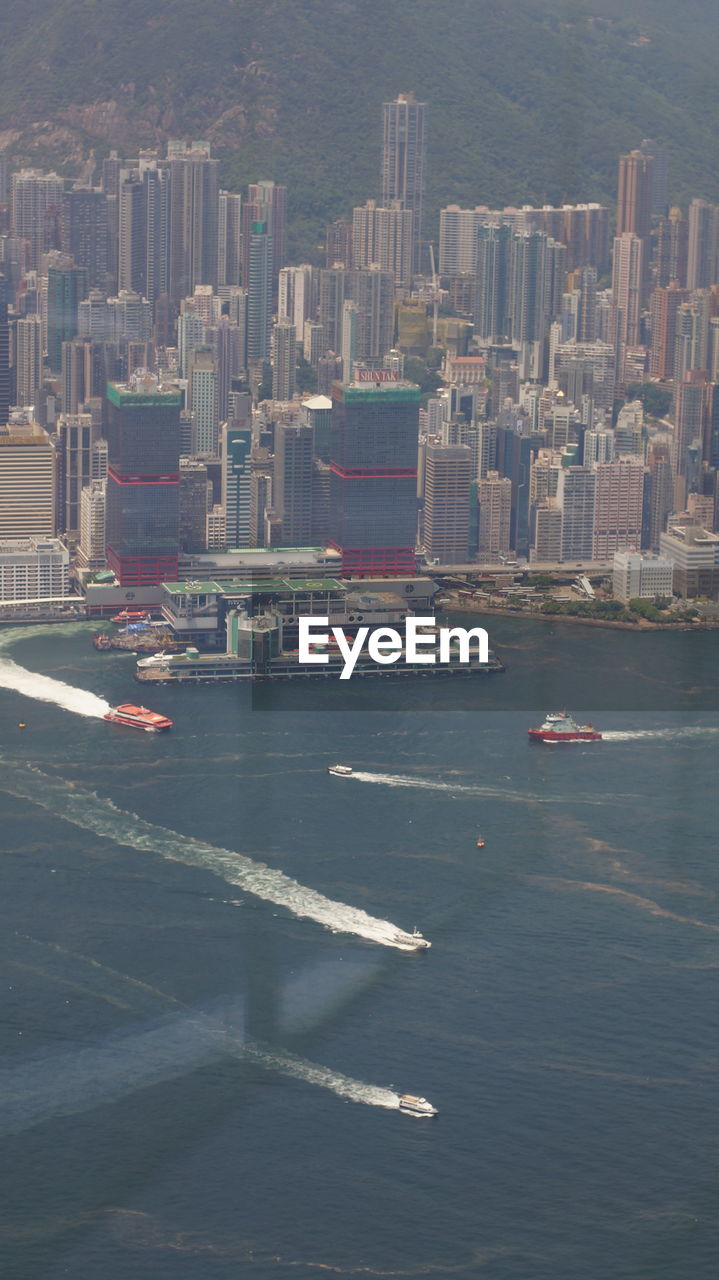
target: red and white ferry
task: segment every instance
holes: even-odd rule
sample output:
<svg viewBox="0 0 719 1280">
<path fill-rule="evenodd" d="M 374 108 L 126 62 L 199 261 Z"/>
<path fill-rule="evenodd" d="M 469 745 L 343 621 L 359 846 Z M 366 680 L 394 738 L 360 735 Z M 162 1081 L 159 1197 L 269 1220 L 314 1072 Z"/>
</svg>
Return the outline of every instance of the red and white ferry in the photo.
<svg viewBox="0 0 719 1280">
<path fill-rule="evenodd" d="M 119 705 L 105 714 L 104 719 L 116 723 L 144 730 L 148 732 L 158 732 L 166 730 L 172 727 L 173 721 L 167 717 L 143 707 L 128 703 Z"/>
<path fill-rule="evenodd" d="M 115 623 L 130 623 L 144 621 L 148 621 L 150 617 L 149 613 L 145 610 L 139 611 L 122 610 L 116 615 L 111 618 L 111 621 Z"/>
<path fill-rule="evenodd" d="M 559 743 L 594 741 L 602 740 L 602 734 L 595 729 L 592 724 L 581 725 L 576 722 L 571 715 L 566 712 L 560 713 L 549 713 L 540 727 L 528 729 L 528 733 L 531 740 L 550 744 Z"/>
</svg>

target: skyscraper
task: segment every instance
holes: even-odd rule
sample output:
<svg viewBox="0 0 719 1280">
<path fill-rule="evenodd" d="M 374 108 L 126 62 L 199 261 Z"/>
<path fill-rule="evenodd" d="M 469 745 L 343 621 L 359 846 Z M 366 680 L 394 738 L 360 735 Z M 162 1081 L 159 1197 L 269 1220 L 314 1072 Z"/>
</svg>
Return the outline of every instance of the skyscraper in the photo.
<svg viewBox="0 0 719 1280">
<path fill-rule="evenodd" d="M 41 256 L 47 249 L 59 247 L 52 242 L 54 221 L 60 219 L 65 182 L 61 177 L 54 173 L 47 174 L 34 169 L 23 169 L 13 174 L 11 181 L 12 228 L 15 235 L 28 242 L 28 269 L 38 269 Z"/>
<path fill-rule="evenodd" d="M 629 232 L 645 240 L 650 235 L 651 227 L 654 162 L 653 157 L 645 155 L 639 149 L 619 157 L 616 233 L 617 237 Z"/>
<path fill-rule="evenodd" d="M 180 394 L 175 388 L 165 388 L 149 375 L 133 376 L 128 384 L 110 384 L 107 389 L 108 420 L 106 430 L 108 445 L 107 512 L 107 560 L 122 585 L 156 585 L 165 579 L 176 580 L 179 537 L 179 434 Z"/>
<path fill-rule="evenodd" d="M 332 384 L 333 414 L 330 471 L 330 544 L 342 553 L 342 574 L 349 576 L 396 576 L 414 573 L 417 514 L 417 466 L 420 388 L 383 373 L 386 380 L 378 381 L 373 371 L 358 371 L 353 384 Z"/>
<path fill-rule="evenodd" d="M 653 159 L 652 173 L 651 212 L 654 217 L 665 217 L 667 212 L 668 198 L 668 162 L 666 150 L 654 140 L 646 138 L 642 140 L 640 149 L 643 155 Z"/>
<path fill-rule="evenodd" d="M 62 343 L 73 339 L 78 333 L 79 304 L 88 294 L 88 276 L 86 267 L 49 267 L 47 275 L 47 349 L 48 363 L 52 371 L 60 373 L 62 365 Z"/>
<path fill-rule="evenodd" d="M 272 181 L 261 181 L 249 185 L 247 199 L 242 208 L 243 239 L 242 244 L 242 283 L 247 287 L 249 283 L 251 248 L 253 225 L 258 222 L 266 223 L 271 252 L 268 265 L 271 291 L 274 295 L 279 270 L 285 265 L 287 256 L 287 187 Z"/>
<path fill-rule="evenodd" d="M 687 286 L 690 291 L 708 287 L 719 282 L 719 207 L 700 199 L 693 199 L 690 205 L 688 219 L 688 245 Z"/>
<path fill-rule="evenodd" d="M 595 464 L 595 503 L 593 549 L 593 558 L 598 561 L 610 559 L 616 550 L 639 549 L 641 545 L 644 482 L 644 464 L 641 458 L 623 457 L 609 462 Z"/>
<path fill-rule="evenodd" d="M 273 255 L 272 238 L 266 221 L 254 221 L 250 227 L 247 287 L 248 311 L 247 336 L 248 362 L 266 361 L 269 357 L 272 310 L 272 265 Z"/>
<path fill-rule="evenodd" d="M 108 211 L 107 196 L 100 190 L 76 188 L 63 194 L 61 244 L 62 250 L 73 257 L 77 266 L 86 269 L 89 288 L 105 288 L 108 284 Z"/>
<path fill-rule="evenodd" d="M 7 283 L 6 276 L 0 273 L 0 428 L 8 421 L 11 400 L 10 332 L 8 320 Z"/>
<path fill-rule="evenodd" d="M 494 342 L 506 342 L 511 330 L 511 278 L 510 274 L 512 230 L 508 225 L 483 225 L 478 228 L 476 294 L 474 311 L 476 336 L 485 341 Z"/>
<path fill-rule="evenodd" d="M 17 412 L 12 415 L 8 423 L 0 428 L 0 539 L 36 536 L 54 536 L 56 528 L 56 452 L 47 432 L 27 412 Z"/>
<path fill-rule="evenodd" d="M 15 379 L 16 383 L 15 402 L 20 407 L 32 406 L 36 404 L 43 377 L 42 338 L 42 325 L 40 316 L 34 314 L 18 319 L 15 326 Z"/>
<path fill-rule="evenodd" d="M 352 237 L 354 266 L 361 269 L 377 265 L 392 275 L 396 286 L 406 287 L 410 285 L 413 267 L 414 214 L 411 209 L 403 207 L 400 201 L 393 201 L 389 208 L 378 207 L 376 201 L 368 200 L 365 206 L 354 208 Z"/>
<path fill-rule="evenodd" d="M 281 543 L 286 546 L 312 546 L 314 529 L 313 505 L 314 491 L 314 431 L 311 423 L 294 416 L 289 418 L 280 418 L 275 424 L 275 457 L 273 487 L 273 514 L 281 523 Z"/>
<path fill-rule="evenodd" d="M 413 234 L 415 258 L 414 267 L 418 269 L 421 246 L 423 205 L 425 184 L 426 139 L 426 104 L 418 102 L 412 93 L 400 94 L 396 100 L 383 105 L 383 140 L 381 174 L 381 198 L 383 207 L 390 208 L 393 201 L 400 201 L 403 208 L 413 210 Z"/>
<path fill-rule="evenodd" d="M 593 548 L 594 518 L 596 478 L 594 472 L 584 467 L 571 466 L 561 468 L 558 479 L 557 502 L 562 512 L 562 560 L 582 561 L 591 559 Z"/>
<path fill-rule="evenodd" d="M 645 262 L 644 251 L 645 241 L 633 232 L 626 232 L 615 237 L 612 285 L 612 295 L 615 314 L 615 331 L 620 364 L 619 375 L 623 376 L 624 349 L 628 346 L 637 346 L 640 335 L 640 321 Z"/>
<path fill-rule="evenodd" d="M 189 389 L 188 406 L 194 417 L 193 453 L 204 456 L 219 457 L 218 444 L 219 421 L 217 403 L 217 364 L 214 353 L 211 347 L 203 345 L 193 349 L 189 355 L 188 366 Z"/>
<path fill-rule="evenodd" d="M 472 478 L 472 450 L 466 445 L 428 444 L 425 452 L 424 471 L 423 544 L 427 558 L 445 564 L 466 564 L 469 554 L 469 524 L 470 490 Z"/>
<path fill-rule="evenodd" d="M 289 320 L 281 319 L 273 326 L 273 358 L 272 399 L 280 401 L 291 401 L 294 395 L 296 380 L 297 348 L 297 332 L 295 326 Z"/>
<path fill-rule="evenodd" d="M 677 315 L 680 307 L 688 298 L 688 292 L 674 282 L 668 286 L 655 289 L 650 298 L 651 332 L 650 364 L 649 369 L 651 377 L 662 379 L 672 379 L 674 370 L 677 323 Z"/>
<path fill-rule="evenodd" d="M 510 550 L 511 516 L 511 480 L 507 477 L 500 477 L 496 471 L 489 471 L 486 476 L 477 482 L 477 497 L 479 512 L 478 557 L 481 563 L 495 562 Z"/>
<path fill-rule="evenodd" d="M 218 236 L 218 268 L 217 277 L 218 285 L 237 285 L 241 284 L 242 224 L 242 195 L 222 190 L 219 193 L 218 208 L 219 223 Z"/>
<path fill-rule="evenodd" d="M 222 502 L 225 512 L 225 524 L 227 547 L 232 548 L 247 547 L 251 545 L 251 429 L 227 423 L 223 426 L 221 434 L 222 480 Z"/>
<path fill-rule="evenodd" d="M 170 172 L 170 228 L 168 288 L 171 297 L 176 301 L 189 295 L 197 284 L 216 285 L 218 264 L 219 194 L 219 162 L 211 157 L 209 143 L 197 141 L 189 145 L 176 141 L 168 144 L 167 164 Z"/>
</svg>

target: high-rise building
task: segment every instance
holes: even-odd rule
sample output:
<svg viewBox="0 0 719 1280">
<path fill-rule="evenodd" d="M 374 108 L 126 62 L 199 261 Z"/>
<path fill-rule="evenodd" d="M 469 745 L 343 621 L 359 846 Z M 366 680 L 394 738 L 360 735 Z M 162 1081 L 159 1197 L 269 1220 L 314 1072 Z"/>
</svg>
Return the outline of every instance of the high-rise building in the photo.
<svg viewBox="0 0 719 1280">
<path fill-rule="evenodd" d="M 106 562 L 105 532 L 106 480 L 93 480 L 82 489 L 80 497 L 80 532 L 78 554 L 78 561 L 82 568 L 94 571 L 104 569 Z"/>
<path fill-rule="evenodd" d="M 11 402 L 10 330 L 8 319 L 7 280 L 4 274 L 0 274 L 0 428 L 8 421 Z"/>
<path fill-rule="evenodd" d="M 194 418 L 193 454 L 211 457 L 219 456 L 218 441 L 219 421 L 217 399 L 217 364 L 212 347 L 202 345 L 191 350 L 188 363 L 188 406 Z"/>
<path fill-rule="evenodd" d="M 352 247 L 352 225 L 347 219 L 337 219 L 327 227 L 325 245 L 325 267 L 331 268 L 337 265 L 349 269 L 353 266 Z"/>
<path fill-rule="evenodd" d="M 268 264 L 271 291 L 274 296 L 279 271 L 287 262 L 287 187 L 272 181 L 266 180 L 249 185 L 247 197 L 242 210 L 243 239 L 242 246 L 242 284 L 249 288 L 251 245 L 254 223 L 265 223 L 270 240 L 270 253 Z"/>
<path fill-rule="evenodd" d="M 47 275 L 47 356 L 50 369 L 59 374 L 62 364 L 62 343 L 74 338 L 78 333 L 79 304 L 88 295 L 87 270 L 83 267 L 54 267 L 50 266 Z"/>
<path fill-rule="evenodd" d="M 61 244 L 62 250 L 72 256 L 77 266 L 86 269 L 89 288 L 106 288 L 108 284 L 108 206 L 106 194 L 100 190 L 76 188 L 63 194 Z"/>
<path fill-rule="evenodd" d="M 276 401 L 290 401 L 294 397 L 296 382 L 297 346 L 297 331 L 295 325 L 286 319 L 281 319 L 273 326 L 273 354 L 272 399 Z"/>
<path fill-rule="evenodd" d="M 624 353 L 627 347 L 639 346 L 641 309 L 644 281 L 645 259 L 645 241 L 633 232 L 626 232 L 614 238 L 612 294 L 615 317 L 615 329 L 621 376 L 623 372 Z"/>
<path fill-rule="evenodd" d="M 242 198 L 240 194 L 220 190 L 218 201 L 219 228 L 218 233 L 218 270 L 217 275 L 218 285 L 237 286 L 241 284 L 242 262 Z"/>
<path fill-rule="evenodd" d="M 176 388 L 165 388 L 154 378 L 146 374 L 133 377 L 127 385 L 110 384 L 107 389 L 108 420 L 106 430 L 108 445 L 107 512 L 107 560 L 122 585 L 155 585 L 165 580 L 176 581 L 179 538 L 179 420 L 181 397 Z"/>
<path fill-rule="evenodd" d="M 117 276 L 119 289 L 133 291 L 153 302 L 167 294 L 170 268 L 170 170 L 165 163 L 149 157 L 141 161 L 139 167 L 121 170 L 117 200 L 118 238 Z"/>
<path fill-rule="evenodd" d="M 309 546 L 313 544 L 314 524 L 314 433 L 312 424 L 295 415 L 279 418 L 275 425 L 275 458 L 273 484 L 273 517 L 280 521 L 282 546 Z"/>
<path fill-rule="evenodd" d="M 8 423 L 0 427 L 0 539 L 23 537 L 53 537 L 56 531 L 56 451 L 48 434 L 27 411 L 18 411 L 11 414 Z"/>
<path fill-rule="evenodd" d="M 651 213 L 655 217 L 660 218 L 666 216 L 668 201 L 668 160 L 666 150 L 653 139 L 643 139 L 640 148 L 642 154 L 652 159 Z"/>
<path fill-rule="evenodd" d="M 58 481 L 58 494 L 56 523 L 59 533 L 77 535 L 80 529 L 80 496 L 84 487 L 89 485 L 93 478 L 93 446 L 99 433 L 90 413 L 63 414 L 57 419 L 56 438 Z"/>
<path fill-rule="evenodd" d="M 689 207 L 688 222 L 688 239 L 687 288 L 691 291 L 708 287 L 719 282 L 719 207 L 700 199 L 693 199 Z"/>
<path fill-rule="evenodd" d="M 317 300 L 316 273 L 314 267 L 308 264 L 302 264 L 298 266 L 284 267 L 279 271 L 278 316 L 287 318 L 295 327 L 298 337 L 303 334 L 305 322 L 313 318 L 316 313 Z"/>
<path fill-rule="evenodd" d="M 610 462 L 595 464 L 595 498 L 593 560 L 604 561 L 612 558 L 615 551 L 641 548 L 644 480 L 644 464 L 640 458 L 622 457 Z"/>
<path fill-rule="evenodd" d="M 477 235 L 477 266 L 476 299 L 474 308 L 475 334 L 479 339 L 490 342 L 506 342 L 511 332 L 511 263 L 512 229 L 507 225 L 487 225 L 479 227 Z"/>
<path fill-rule="evenodd" d="M 375 200 L 368 200 L 365 206 L 354 208 L 352 238 L 354 267 L 361 269 L 377 266 L 391 274 L 397 287 L 410 287 L 414 256 L 413 240 L 414 230 L 414 215 L 412 209 L 404 207 L 399 200 L 392 201 L 389 208 L 379 207 Z"/>
<path fill-rule="evenodd" d="M 43 375 L 42 336 L 42 324 L 39 315 L 30 315 L 17 320 L 15 327 L 15 381 L 16 385 L 15 402 L 19 407 L 28 407 L 36 404 L 39 391 L 42 385 Z"/>
<path fill-rule="evenodd" d="M 701 448 L 704 439 L 706 415 L 708 410 L 709 388 L 704 370 L 690 370 L 685 373 L 683 379 L 677 384 L 675 402 L 675 420 L 672 461 L 675 475 L 686 478 L 689 466 L 688 449 L 698 441 Z M 677 504 L 676 510 L 683 509 L 684 502 Z"/>
<path fill-rule="evenodd" d="M 584 467 L 570 466 L 561 468 L 558 477 L 557 502 L 562 512 L 562 550 L 561 559 L 565 561 L 591 561 L 593 548 L 596 477 L 594 471 Z"/>
<path fill-rule="evenodd" d="M 706 597 L 715 599 L 719 594 L 719 535 L 708 531 L 695 524 L 683 525 L 670 522 L 670 528 L 660 536 L 660 551 L 662 556 L 674 564 L 673 589 L 684 598 Z"/>
<path fill-rule="evenodd" d="M 353 384 L 333 384 L 333 424 L 331 444 L 330 544 L 342 553 L 342 573 L 347 576 L 394 576 L 414 573 L 417 514 L 417 464 L 420 394 L 419 387 L 384 374 L 384 380 L 378 380 L 374 371 L 357 371 Z"/>
<path fill-rule="evenodd" d="M 56 241 L 56 229 L 59 230 L 63 197 L 65 184 L 63 179 L 55 173 L 46 173 L 33 169 L 23 169 L 13 174 L 11 181 L 12 228 L 15 235 L 28 243 L 27 269 L 34 270 L 39 269 L 41 256 L 50 248 L 60 248 Z"/>
<path fill-rule="evenodd" d="M 385 103 L 383 107 L 383 142 L 381 172 L 381 199 L 383 207 L 390 208 L 393 201 L 400 201 L 403 208 L 411 210 L 413 214 L 413 238 L 415 249 L 415 270 L 418 266 L 422 234 L 422 222 L 425 181 L 426 137 L 426 104 L 417 102 L 413 94 L 399 94 L 394 102 Z"/>
<path fill-rule="evenodd" d="M 619 157 L 617 214 L 616 223 L 616 234 L 619 238 L 626 233 L 630 233 L 644 240 L 650 235 L 651 227 L 653 192 L 653 179 L 655 163 L 653 157 L 644 155 L 639 149 Z"/>
<path fill-rule="evenodd" d="M 170 226 L 168 292 L 175 301 L 188 296 L 198 284 L 216 286 L 218 266 L 219 192 L 219 161 L 212 159 L 209 143 L 197 141 L 190 144 L 175 141 L 168 144 L 167 166 L 170 174 Z"/>
<path fill-rule="evenodd" d="M 272 317 L 272 272 L 273 250 L 272 240 L 267 221 L 253 221 L 249 231 L 247 288 L 248 308 L 247 338 L 248 358 L 249 363 L 269 360 L 270 352 L 270 337 Z"/>
<path fill-rule="evenodd" d="M 472 453 L 466 444 L 427 444 L 424 461 L 423 545 L 427 559 L 445 564 L 462 564 L 467 562 L 469 554 L 469 533 L 470 493 L 472 478 Z"/>
<path fill-rule="evenodd" d="M 511 480 L 507 477 L 500 477 L 496 471 L 491 471 L 477 483 L 477 497 L 479 509 L 478 559 L 483 563 L 496 562 L 510 550 L 511 524 Z"/>
<path fill-rule="evenodd" d="M 235 426 L 228 423 L 223 426 L 221 434 L 222 462 L 222 504 L 225 511 L 225 525 L 227 546 L 231 548 L 247 547 L 254 544 L 251 537 L 251 505 L 252 493 L 251 450 L 251 428 L 242 426 Z"/>
<path fill-rule="evenodd" d="M 651 339 L 649 371 L 653 378 L 670 379 L 674 376 L 675 354 L 678 310 L 688 298 L 688 290 L 682 289 L 676 281 L 667 286 L 655 289 L 650 298 Z"/>
<path fill-rule="evenodd" d="M 654 235 L 655 243 L 656 287 L 667 287 L 673 282 L 682 288 L 686 287 L 688 255 L 688 220 L 683 217 L 681 209 L 677 207 L 671 207 L 668 217 L 662 217 L 657 224 Z"/>
</svg>

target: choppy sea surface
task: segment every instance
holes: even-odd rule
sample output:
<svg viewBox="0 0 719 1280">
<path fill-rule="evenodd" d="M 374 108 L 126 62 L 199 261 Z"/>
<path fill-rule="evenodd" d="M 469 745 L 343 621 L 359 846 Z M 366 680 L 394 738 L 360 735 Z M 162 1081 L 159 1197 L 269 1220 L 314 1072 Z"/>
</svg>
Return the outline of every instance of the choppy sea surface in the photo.
<svg viewBox="0 0 719 1280">
<path fill-rule="evenodd" d="M 530 694 L 543 623 L 515 635 L 501 693 L 510 709 L 492 711 L 495 685 L 473 684 L 464 710 L 431 710 L 434 683 L 409 680 L 384 712 L 361 694 L 340 713 L 330 684 L 275 690 L 265 707 L 234 686 L 135 686 L 132 657 L 94 653 L 84 626 L 0 632 L 1 953 L 0 1136 L 5 1191 L 0 1236 L 2 1272 L 15 1280 L 162 1280 L 452 1276 L 498 1280 L 675 1280 L 714 1275 L 719 1244 L 717 975 L 719 971 L 719 714 L 702 710 L 701 691 L 684 711 L 668 710 L 661 695 L 628 708 L 627 688 L 662 684 L 646 655 L 665 637 L 594 636 L 559 628 L 551 660 L 584 676 L 589 710 L 593 685 L 587 645 L 604 651 L 600 744 L 542 749 L 526 739 L 538 705 Z M 169 735 L 136 734 L 101 720 L 107 705 L 140 697 L 176 722 Z M 689 678 L 695 641 L 710 672 L 714 637 L 668 637 Z M 426 1096 L 440 1111 L 431 1121 L 400 1113 L 396 1098 L 404 1091 Z M 402 934 L 416 925 L 434 945 L 425 955 L 403 950 Z M 354 767 L 350 780 L 327 775 L 335 761 Z"/>
</svg>

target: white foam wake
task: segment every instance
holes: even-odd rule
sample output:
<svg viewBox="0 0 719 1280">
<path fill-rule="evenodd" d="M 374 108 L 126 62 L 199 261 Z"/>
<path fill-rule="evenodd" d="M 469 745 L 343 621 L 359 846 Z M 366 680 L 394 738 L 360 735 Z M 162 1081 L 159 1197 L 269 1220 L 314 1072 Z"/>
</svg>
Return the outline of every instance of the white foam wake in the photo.
<svg viewBox="0 0 719 1280">
<path fill-rule="evenodd" d="M 493 786 L 434 780 L 410 775 L 397 775 L 359 771 L 355 770 L 347 779 L 395 788 L 406 788 L 428 790 L 446 793 L 453 795 L 464 795 L 487 798 L 497 798 L 520 803 L 548 803 L 565 801 L 566 797 L 553 796 L 549 794 L 537 794 L 524 789 L 516 790 Z M 588 804 L 600 802 L 574 794 L 572 800 L 585 800 Z"/>
<path fill-rule="evenodd" d="M 32 672 L 15 663 L 12 659 L 2 656 L 0 660 L 0 687 L 16 691 L 30 698 L 55 704 L 77 714 L 88 717 L 103 717 L 110 708 L 109 704 L 93 693 L 76 688 L 54 678 Z"/>
<path fill-rule="evenodd" d="M 20 767 L 3 760 L 0 772 L 0 789 L 22 797 L 77 826 L 122 845 L 157 854 L 164 858 L 209 871 L 259 898 L 283 907 L 299 918 L 309 918 L 334 932 L 351 934 L 382 945 L 406 951 L 415 949 L 408 937 L 391 922 L 372 917 L 362 910 L 330 899 L 279 871 L 239 853 L 224 849 L 151 823 L 86 790 L 58 778 L 54 778 L 31 766 Z"/>
<path fill-rule="evenodd" d="M 606 731 L 602 733 L 602 741 L 611 741 L 658 740 L 671 741 L 689 738 L 701 737 L 719 734 L 719 726 L 679 726 L 660 729 L 646 730 Z"/>
</svg>

